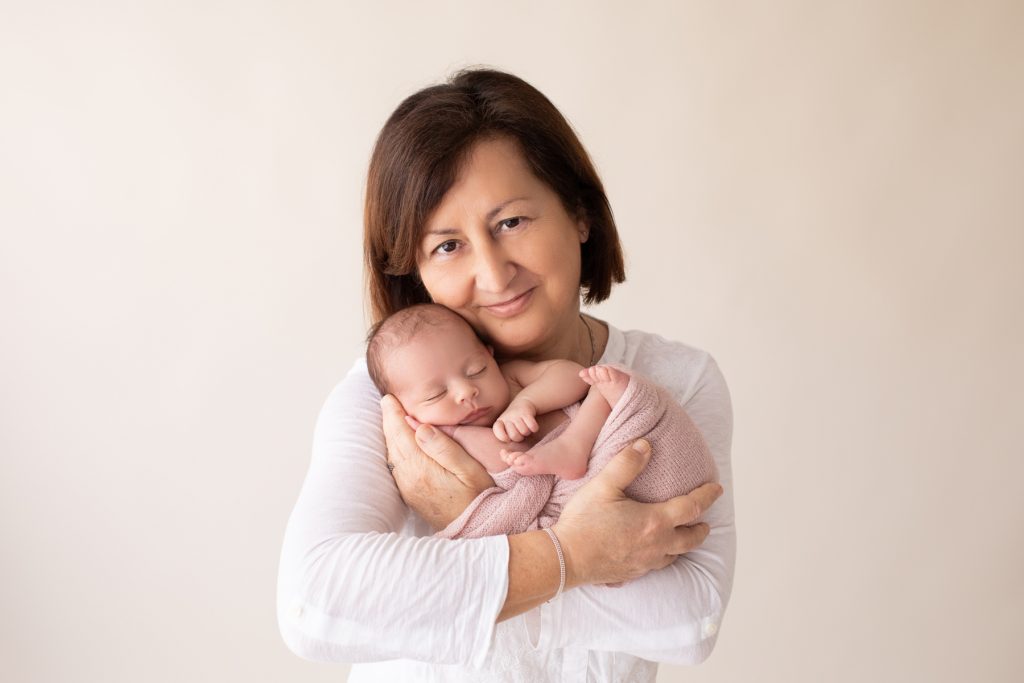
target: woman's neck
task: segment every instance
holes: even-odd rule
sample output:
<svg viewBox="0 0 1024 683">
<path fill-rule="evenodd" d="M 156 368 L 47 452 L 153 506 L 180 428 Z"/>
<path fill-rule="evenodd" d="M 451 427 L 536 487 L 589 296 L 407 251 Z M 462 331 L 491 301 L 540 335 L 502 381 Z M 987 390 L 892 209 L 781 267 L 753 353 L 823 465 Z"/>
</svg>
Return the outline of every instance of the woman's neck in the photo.
<svg viewBox="0 0 1024 683">
<path fill-rule="evenodd" d="M 590 316 L 577 313 L 564 327 L 560 333 L 553 335 L 549 343 L 526 350 L 508 349 L 496 349 L 499 361 L 518 359 L 537 361 L 557 359 L 569 359 L 585 367 L 595 364 L 604 352 L 608 337 L 608 330 L 606 324 Z"/>
</svg>

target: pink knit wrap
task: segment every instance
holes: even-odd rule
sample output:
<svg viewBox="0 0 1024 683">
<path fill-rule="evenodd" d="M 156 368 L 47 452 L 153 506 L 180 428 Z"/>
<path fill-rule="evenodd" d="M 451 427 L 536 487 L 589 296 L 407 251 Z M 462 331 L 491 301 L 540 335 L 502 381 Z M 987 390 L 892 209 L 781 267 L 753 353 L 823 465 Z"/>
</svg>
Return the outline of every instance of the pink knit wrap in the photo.
<svg viewBox="0 0 1024 683">
<path fill-rule="evenodd" d="M 630 498 L 642 502 L 660 502 L 691 491 L 700 485 L 718 479 L 715 464 L 700 432 L 679 404 L 660 386 L 634 375 L 598 435 L 585 476 L 576 480 L 564 480 L 552 475 L 521 476 L 510 469 L 493 475 L 496 485 L 478 495 L 460 516 L 436 535 L 447 538 L 466 538 L 508 534 L 549 527 L 557 521 L 563 507 L 574 493 L 606 465 L 614 455 L 640 437 L 647 438 L 653 448 L 649 463 L 625 491 Z M 564 430 L 568 422 L 564 422 L 545 436 L 541 443 L 554 439 Z M 579 404 L 565 409 L 572 419 Z"/>
</svg>

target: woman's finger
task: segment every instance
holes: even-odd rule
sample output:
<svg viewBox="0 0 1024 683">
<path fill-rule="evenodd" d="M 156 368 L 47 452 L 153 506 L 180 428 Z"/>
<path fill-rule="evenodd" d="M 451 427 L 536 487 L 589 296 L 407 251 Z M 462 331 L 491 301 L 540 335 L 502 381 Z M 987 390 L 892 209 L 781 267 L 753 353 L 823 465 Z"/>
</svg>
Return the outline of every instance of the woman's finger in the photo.
<svg viewBox="0 0 1024 683">
<path fill-rule="evenodd" d="M 688 494 L 670 499 L 663 504 L 670 518 L 675 526 L 688 525 L 699 519 L 700 517 L 723 492 L 722 488 L 718 483 L 709 482 L 695 489 Z"/>
<path fill-rule="evenodd" d="M 648 463 L 650 456 L 650 444 L 644 439 L 639 439 L 630 446 L 617 453 L 591 481 L 600 482 L 620 492 L 620 493 L 631 484 Z"/>
<path fill-rule="evenodd" d="M 710 527 L 704 523 L 700 523 L 690 526 L 680 526 L 675 529 L 670 551 L 675 555 L 681 555 L 691 551 L 700 546 L 710 533 Z"/>
<path fill-rule="evenodd" d="M 386 395 L 381 399 L 382 422 L 388 453 L 388 460 L 397 467 L 411 448 L 415 448 L 415 441 L 413 431 L 405 419 L 406 415 L 399 401 L 391 395 Z"/>
<path fill-rule="evenodd" d="M 701 517 L 722 494 L 723 490 L 719 483 L 709 482 L 693 490 L 689 494 L 672 499 L 666 503 L 672 508 L 672 518 L 675 525 L 689 525 L 698 521 Z"/>
<path fill-rule="evenodd" d="M 439 430 L 430 425 L 424 424 L 415 433 L 415 440 L 421 450 L 443 468 L 453 474 L 460 480 L 470 486 L 483 490 L 493 485 L 493 481 L 481 464 L 468 455 L 459 444 Z"/>
</svg>

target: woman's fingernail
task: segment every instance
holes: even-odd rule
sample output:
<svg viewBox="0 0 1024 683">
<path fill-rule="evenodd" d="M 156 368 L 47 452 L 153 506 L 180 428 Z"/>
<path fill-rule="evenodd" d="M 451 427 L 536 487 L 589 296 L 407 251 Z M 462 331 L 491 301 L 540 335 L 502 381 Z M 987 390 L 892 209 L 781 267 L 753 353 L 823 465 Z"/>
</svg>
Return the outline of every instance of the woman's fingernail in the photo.
<svg viewBox="0 0 1024 683">
<path fill-rule="evenodd" d="M 633 443 L 632 448 L 637 452 L 641 454 L 645 454 L 649 452 L 650 446 L 648 442 L 644 439 L 639 439 Z"/>
<path fill-rule="evenodd" d="M 436 430 L 430 425 L 421 425 L 421 427 L 417 430 L 416 435 L 419 440 L 424 442 L 432 440 L 436 434 Z"/>
</svg>

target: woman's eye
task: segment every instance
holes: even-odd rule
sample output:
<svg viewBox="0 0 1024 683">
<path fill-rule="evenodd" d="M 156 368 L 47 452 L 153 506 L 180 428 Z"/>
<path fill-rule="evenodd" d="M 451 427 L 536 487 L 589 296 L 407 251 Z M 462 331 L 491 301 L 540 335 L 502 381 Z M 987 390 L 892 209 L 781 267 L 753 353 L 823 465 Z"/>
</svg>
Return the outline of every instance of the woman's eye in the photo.
<svg viewBox="0 0 1024 683">
<path fill-rule="evenodd" d="M 500 221 L 498 225 L 499 229 L 506 230 L 517 228 L 520 224 L 523 219 L 517 216 Z"/>
<path fill-rule="evenodd" d="M 458 249 L 458 242 L 455 240 L 446 240 L 434 248 L 434 253 L 445 255 L 453 253 Z"/>
</svg>

